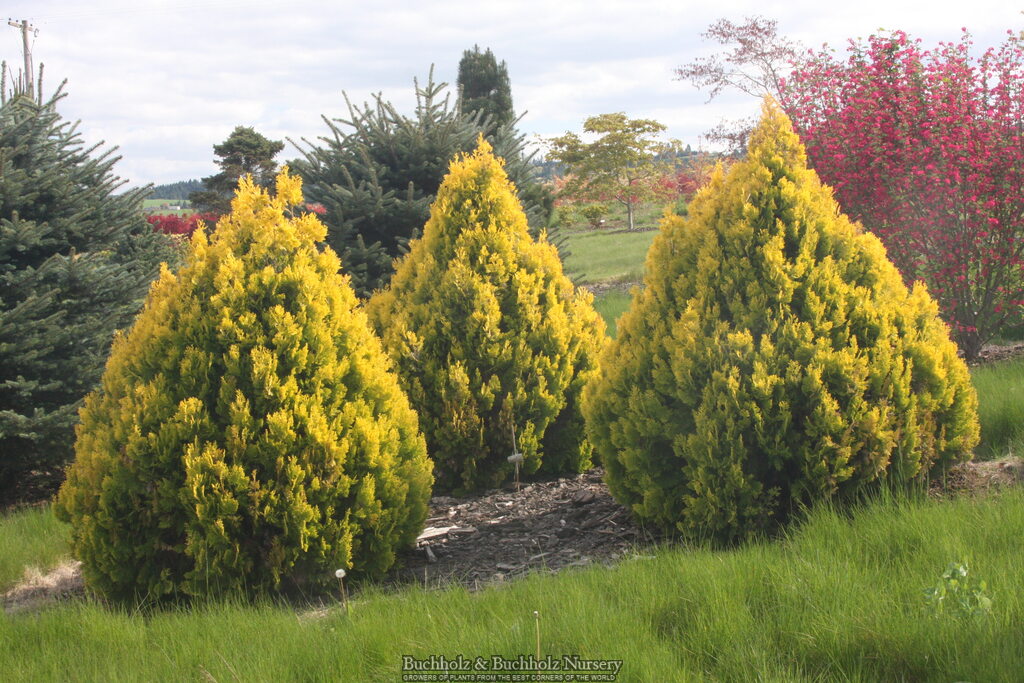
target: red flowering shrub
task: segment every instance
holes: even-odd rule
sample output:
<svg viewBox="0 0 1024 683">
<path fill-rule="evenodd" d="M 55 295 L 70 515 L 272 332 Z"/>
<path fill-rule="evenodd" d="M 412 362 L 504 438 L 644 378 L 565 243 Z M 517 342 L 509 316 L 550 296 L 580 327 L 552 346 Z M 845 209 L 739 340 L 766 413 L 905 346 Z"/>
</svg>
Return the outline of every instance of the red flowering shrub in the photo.
<svg viewBox="0 0 1024 683">
<path fill-rule="evenodd" d="M 215 213 L 196 213 L 186 216 L 182 216 L 175 214 L 152 214 L 147 216 L 147 220 L 154 229 L 165 234 L 182 236 L 187 238 L 191 236 L 198 225 L 199 221 L 203 221 L 208 226 L 212 226 L 219 219 L 219 215 Z"/>
</svg>

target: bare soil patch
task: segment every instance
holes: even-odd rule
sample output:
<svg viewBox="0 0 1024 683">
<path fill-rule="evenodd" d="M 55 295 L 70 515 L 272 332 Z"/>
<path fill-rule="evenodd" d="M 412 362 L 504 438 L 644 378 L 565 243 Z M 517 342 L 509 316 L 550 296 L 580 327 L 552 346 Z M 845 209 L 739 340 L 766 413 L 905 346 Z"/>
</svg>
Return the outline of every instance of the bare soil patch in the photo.
<svg viewBox="0 0 1024 683">
<path fill-rule="evenodd" d="M 14 613 L 37 610 L 62 600 L 82 597 L 86 593 L 81 572 L 81 561 L 68 561 L 45 573 L 34 567 L 26 568 L 24 580 L 2 595 L 2 605 L 5 612 Z"/>
</svg>

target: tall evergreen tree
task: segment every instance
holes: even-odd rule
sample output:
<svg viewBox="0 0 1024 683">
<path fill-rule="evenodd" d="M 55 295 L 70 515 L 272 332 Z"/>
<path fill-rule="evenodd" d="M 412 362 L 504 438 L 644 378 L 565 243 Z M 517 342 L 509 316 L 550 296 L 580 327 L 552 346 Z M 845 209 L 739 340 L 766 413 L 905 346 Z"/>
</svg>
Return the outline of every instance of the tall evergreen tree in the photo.
<svg viewBox="0 0 1024 683">
<path fill-rule="evenodd" d="M 72 456 L 73 430 L 81 400 L 98 382 L 115 330 L 129 324 L 161 262 L 175 256 L 170 240 L 150 229 L 141 212 L 141 201 L 148 188 L 114 194 L 123 183 L 111 172 L 118 158 L 109 149 L 96 155 L 99 145 L 85 148 L 74 124 L 63 121 L 56 108 L 63 94 L 60 90 L 45 103 L 16 92 L 0 104 L 0 503 L 48 493 L 60 480 L 62 467 Z"/>
<path fill-rule="evenodd" d="M 499 64 L 489 47 L 484 53 L 475 45 L 473 49 L 464 51 L 458 70 L 458 84 L 461 96 L 460 109 L 465 114 L 476 114 L 483 118 L 489 118 L 493 126 L 498 127 L 512 124 L 515 118 L 512 99 L 510 81 L 506 63 L 503 59 Z"/>
<path fill-rule="evenodd" d="M 241 177 L 250 174 L 257 186 L 267 188 L 272 185 L 276 171 L 275 156 L 283 150 L 284 142 L 271 140 L 249 127 L 237 126 L 225 141 L 213 147 L 215 155 L 220 159 L 216 162 L 221 169 L 219 173 L 202 179 L 205 190 L 191 193 L 188 197 L 198 212 L 211 212 L 222 215 L 230 211 L 230 204 Z"/>
<path fill-rule="evenodd" d="M 406 252 L 408 241 L 418 235 L 429 217 L 430 206 L 455 154 L 473 151 L 478 135 L 483 132 L 498 154 L 506 160 L 506 171 L 516 186 L 532 225 L 544 225 L 551 209 L 538 199 L 544 197 L 525 149 L 524 138 L 509 125 L 496 129 L 477 115 L 462 115 L 452 106 L 445 91 L 447 84 L 434 82 L 432 69 L 424 88 L 416 84 L 417 105 L 413 116 L 402 115 L 392 104 L 377 96 L 373 105 L 355 106 L 347 100 L 349 119 L 326 119 L 330 134 L 319 138 L 319 147 L 306 141 L 305 158 L 289 163 L 305 180 L 307 200 L 324 206 L 323 220 L 328 227 L 327 244 L 340 255 L 345 273 L 351 276 L 355 292 L 363 298 L 388 283 L 393 272 L 392 259 Z"/>
</svg>

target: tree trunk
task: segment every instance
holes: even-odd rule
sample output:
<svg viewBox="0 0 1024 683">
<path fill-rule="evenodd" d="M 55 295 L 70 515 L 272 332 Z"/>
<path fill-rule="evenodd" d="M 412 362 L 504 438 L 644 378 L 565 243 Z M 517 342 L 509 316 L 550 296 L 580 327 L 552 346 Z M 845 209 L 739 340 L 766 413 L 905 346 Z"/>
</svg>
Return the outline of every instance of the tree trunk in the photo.
<svg viewBox="0 0 1024 683">
<path fill-rule="evenodd" d="M 626 204 L 628 220 L 628 231 L 634 231 L 635 228 L 634 223 L 634 208 L 632 202 L 627 202 Z"/>
<path fill-rule="evenodd" d="M 979 357 L 983 347 L 983 344 L 980 335 L 975 331 L 964 331 L 959 334 L 955 340 L 958 342 L 960 349 L 963 354 L 965 361 L 972 362 Z"/>
</svg>

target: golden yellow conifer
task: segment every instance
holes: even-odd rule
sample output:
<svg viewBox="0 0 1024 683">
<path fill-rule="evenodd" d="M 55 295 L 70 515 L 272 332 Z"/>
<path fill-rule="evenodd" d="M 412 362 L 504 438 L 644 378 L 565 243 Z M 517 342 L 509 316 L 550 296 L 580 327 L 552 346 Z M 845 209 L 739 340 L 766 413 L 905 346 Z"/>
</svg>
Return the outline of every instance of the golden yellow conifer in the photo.
<svg viewBox="0 0 1024 683">
<path fill-rule="evenodd" d="M 74 461 L 57 503 L 58 514 L 73 524 L 72 545 L 90 583 L 110 598 L 132 600 L 304 588 L 332 580 L 337 567 L 358 575 L 378 576 L 394 563 L 396 547 L 412 544 L 426 516 L 431 480 L 422 434 L 381 347 L 331 251 L 316 249 L 326 230 L 312 214 L 294 216 L 290 207 L 301 202 L 301 181 L 284 171 L 278 178 L 275 197 L 244 179 L 231 209 L 208 239 L 200 230 L 193 239 L 186 264 L 176 276 L 166 270 L 155 284 L 134 326 L 116 341 L 99 389 L 89 396 L 82 411 Z"/>
<path fill-rule="evenodd" d="M 603 357 L 600 377 L 588 386 L 583 399 L 588 431 L 603 464 L 611 493 L 640 518 L 690 534 L 734 540 L 771 526 L 801 504 L 850 493 L 869 483 L 886 479 L 899 484 L 918 481 L 969 457 L 978 437 L 977 400 L 964 364 L 923 285 L 908 291 L 879 241 L 842 215 L 830 191 L 806 165 L 805 153 L 785 114 L 768 100 L 745 160 L 716 175 L 690 206 L 688 217 L 666 216 L 647 257 L 645 285 L 619 323 L 617 338 Z"/>
<path fill-rule="evenodd" d="M 497 485 L 513 474 L 513 427 L 518 451 L 523 455 L 522 471 L 578 472 L 589 466 L 592 448 L 586 438 L 579 403 L 583 385 L 595 369 L 596 357 L 606 338 L 603 321 L 593 308 L 590 292 L 576 288 L 564 274 L 556 249 L 542 237 L 533 241 L 513 187 L 488 143 L 481 138 L 477 151 L 454 161 L 438 193 L 422 236 L 399 263 L 389 289 L 376 293 L 368 305 L 369 314 L 396 366 L 403 385 L 421 420 L 439 489 L 468 490 Z"/>
</svg>

